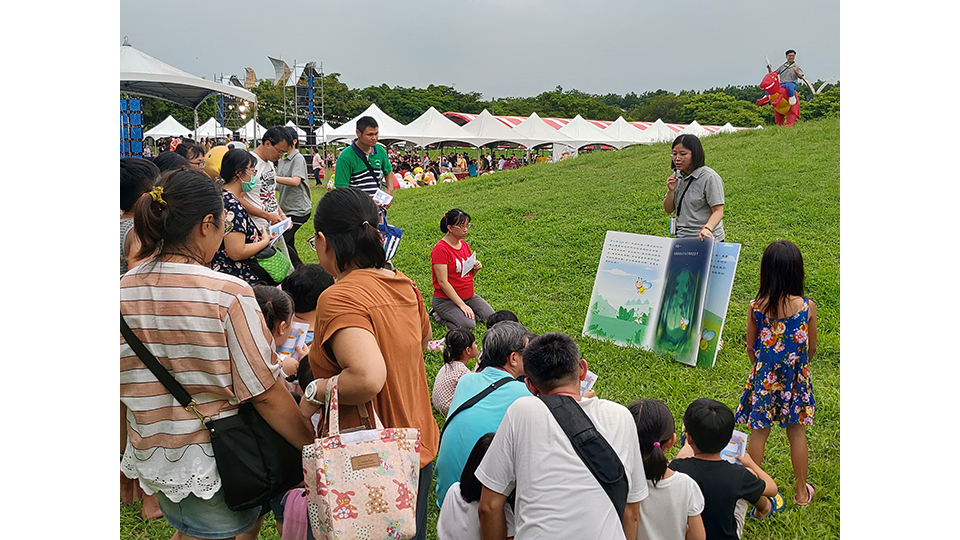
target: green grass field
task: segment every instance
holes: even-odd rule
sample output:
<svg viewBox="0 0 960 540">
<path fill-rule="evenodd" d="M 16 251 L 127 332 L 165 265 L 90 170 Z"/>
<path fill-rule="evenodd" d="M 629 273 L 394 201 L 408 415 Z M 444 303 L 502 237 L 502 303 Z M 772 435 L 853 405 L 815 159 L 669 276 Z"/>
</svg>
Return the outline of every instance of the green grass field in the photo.
<svg viewBox="0 0 960 540">
<path fill-rule="evenodd" d="M 713 368 L 692 368 L 647 351 L 619 346 L 580 336 L 606 230 L 667 236 L 668 218 L 660 206 L 669 172 L 669 145 L 663 144 L 590 154 L 555 164 L 543 164 L 432 187 L 397 191 L 389 222 L 405 230 L 394 264 L 419 284 L 428 306 L 431 287 L 429 252 L 440 237 L 439 220 L 448 209 L 460 208 L 472 215 L 469 243 L 485 266 L 476 279 L 476 290 L 496 309 L 510 309 L 534 332 L 560 331 L 573 336 L 591 369 L 600 376 L 594 388 L 599 396 L 625 405 L 639 398 L 657 398 L 669 405 L 678 424 L 687 405 L 698 397 L 711 397 L 735 408 L 751 367 L 744 351 L 747 305 L 758 287 L 760 255 L 770 241 L 785 239 L 795 242 L 804 254 L 807 295 L 818 303 L 819 347 L 811 366 L 817 409 L 814 425 L 806 430 L 810 455 L 809 482 L 817 488 L 814 503 L 801 509 L 793 504 L 793 478 L 785 432 L 775 427 L 768 442 L 763 468 L 775 479 L 788 503 L 784 511 L 762 522 L 747 520 L 744 537 L 770 539 L 816 539 L 840 537 L 840 415 L 839 411 L 840 305 L 840 126 L 837 118 L 800 123 L 792 128 L 773 128 L 707 137 L 703 140 L 708 164 L 724 178 L 726 241 L 743 244 L 723 335 L 724 345 Z M 121 508 L 121 538 L 167 539 L 174 531 L 162 520 L 144 524 L 139 517 L 139 502 Z M 309 224 L 298 233 L 298 249 L 305 262 L 317 260 L 305 242 L 314 231 Z M 426 365 L 430 382 L 443 362 L 439 354 L 427 352 Z M 436 509 L 431 494 L 429 538 L 435 538 Z M 260 538 L 279 538 L 269 516 Z M 434 338 L 442 337 L 446 330 L 435 323 Z M 313 188 L 314 203 L 326 191 Z"/>
</svg>

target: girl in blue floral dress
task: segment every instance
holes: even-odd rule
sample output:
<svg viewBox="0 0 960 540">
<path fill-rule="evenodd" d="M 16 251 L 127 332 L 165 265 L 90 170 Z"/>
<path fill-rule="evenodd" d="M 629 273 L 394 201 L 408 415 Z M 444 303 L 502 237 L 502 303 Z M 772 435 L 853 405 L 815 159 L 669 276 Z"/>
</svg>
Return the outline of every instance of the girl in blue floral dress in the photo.
<svg viewBox="0 0 960 540">
<path fill-rule="evenodd" d="M 737 423 L 748 424 L 751 429 L 747 451 L 758 466 L 762 463 L 766 441 L 774 424 L 786 428 L 795 478 L 794 501 L 799 507 L 808 504 L 816 490 L 807 482 L 808 452 L 804 426 L 812 425 L 815 407 L 808 362 L 816 350 L 816 304 L 803 296 L 804 269 L 801 253 L 796 245 L 788 241 L 777 241 L 766 247 L 761 260 L 759 293 L 750 303 L 747 327 L 747 352 L 754 364 L 735 414 Z"/>
</svg>

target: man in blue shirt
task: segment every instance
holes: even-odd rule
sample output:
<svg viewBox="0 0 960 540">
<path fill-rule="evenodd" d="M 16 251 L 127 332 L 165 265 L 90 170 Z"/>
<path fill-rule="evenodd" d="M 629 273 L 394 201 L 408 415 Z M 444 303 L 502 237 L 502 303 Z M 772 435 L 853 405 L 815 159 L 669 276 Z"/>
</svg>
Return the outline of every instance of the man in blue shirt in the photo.
<svg viewBox="0 0 960 540">
<path fill-rule="evenodd" d="M 465 374 L 458 382 L 448 414 L 450 422 L 444 425 L 435 468 L 437 472 L 436 503 L 441 507 L 448 489 L 453 483 L 459 482 L 465 463 L 478 439 L 485 434 L 496 432 L 508 407 L 518 398 L 531 395 L 525 384 L 516 379 L 524 374 L 522 352 L 532 335 L 522 324 L 512 321 L 503 321 L 488 329 L 482 339 L 482 354 L 475 373 Z M 450 418 L 461 405 L 504 377 L 514 379 L 499 387 L 471 407 Z"/>
</svg>

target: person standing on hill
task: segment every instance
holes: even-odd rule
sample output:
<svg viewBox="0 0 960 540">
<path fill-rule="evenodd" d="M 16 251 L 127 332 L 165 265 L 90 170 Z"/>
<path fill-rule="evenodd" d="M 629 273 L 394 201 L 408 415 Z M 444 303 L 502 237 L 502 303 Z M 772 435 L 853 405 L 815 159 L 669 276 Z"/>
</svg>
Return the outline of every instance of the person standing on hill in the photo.
<svg viewBox="0 0 960 540">
<path fill-rule="evenodd" d="M 384 146 L 378 143 L 379 133 L 379 128 L 375 119 L 369 116 L 365 116 L 358 119 L 356 125 L 356 133 L 357 137 L 352 144 L 343 150 L 337 160 L 335 171 L 334 188 L 351 187 L 359 188 L 372 198 L 379 189 L 392 196 L 394 189 L 393 169 L 388 157 Z"/>
<path fill-rule="evenodd" d="M 705 165 L 705 154 L 700 140 L 692 134 L 685 134 L 677 137 L 673 144 L 671 156 L 671 167 L 675 172 L 666 180 L 667 192 L 663 201 L 663 209 L 669 214 L 676 212 L 675 224 L 671 225 L 671 233 L 678 238 L 688 238 L 697 237 L 701 239 L 711 237 L 720 242 L 724 241 L 725 236 L 723 226 L 724 191 L 722 178 L 712 169 Z"/>
<path fill-rule="evenodd" d="M 294 142 L 284 126 L 274 126 L 267 130 L 262 137 L 261 144 L 251 152 L 256 158 L 256 174 L 251 180 L 255 182 L 253 187 L 250 191 L 246 191 L 241 199 L 242 204 L 258 228 L 267 229 L 270 225 L 281 222 L 285 217 L 279 207 L 276 197 L 276 170 L 274 164 L 282 154 L 290 151 Z"/>
<path fill-rule="evenodd" d="M 280 209 L 292 220 L 292 227 L 283 233 L 283 237 L 288 249 L 289 256 L 294 267 L 298 268 L 303 265 L 301 261 L 294 242 L 296 231 L 309 220 L 312 209 L 312 203 L 309 185 L 307 181 L 307 168 L 305 159 L 299 150 L 299 138 L 293 127 L 287 127 L 288 132 L 291 136 L 293 141 L 293 148 L 282 156 L 277 165 L 277 197 Z"/>
</svg>

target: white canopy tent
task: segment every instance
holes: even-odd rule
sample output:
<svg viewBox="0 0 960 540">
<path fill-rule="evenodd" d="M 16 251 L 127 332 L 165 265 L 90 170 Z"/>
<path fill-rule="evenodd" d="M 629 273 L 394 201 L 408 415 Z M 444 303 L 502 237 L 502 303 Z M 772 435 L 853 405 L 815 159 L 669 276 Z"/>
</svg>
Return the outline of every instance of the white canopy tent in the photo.
<svg viewBox="0 0 960 540">
<path fill-rule="evenodd" d="M 737 130 L 728 122 L 715 132 L 716 133 L 735 133 Z"/>
<path fill-rule="evenodd" d="M 293 127 L 298 134 L 298 138 L 301 144 L 305 144 L 306 140 L 307 132 L 295 125 L 292 120 L 288 120 L 284 127 Z"/>
<path fill-rule="evenodd" d="M 568 146 L 573 146 L 574 142 L 570 137 L 554 128 L 545 122 L 534 112 L 525 120 L 513 128 L 514 136 L 513 140 L 531 150 L 539 146 L 554 143 L 562 143 Z"/>
<path fill-rule="evenodd" d="M 613 144 L 616 148 L 621 149 L 631 145 L 640 144 L 650 144 L 651 141 L 644 137 L 643 131 L 628 122 L 621 116 L 604 129 L 604 133 L 609 135 L 616 142 Z"/>
<path fill-rule="evenodd" d="M 704 128 L 698 123 L 694 120 L 693 122 L 680 131 L 678 135 L 683 134 L 690 134 L 694 135 L 699 138 L 703 138 L 711 135 L 711 133 Z"/>
<path fill-rule="evenodd" d="M 207 121 L 197 128 L 197 137 L 201 138 L 205 137 L 210 138 L 224 138 L 233 132 L 231 130 L 220 125 L 218 121 L 213 116 L 207 120 Z"/>
<path fill-rule="evenodd" d="M 327 142 L 331 142 L 339 140 L 352 141 L 356 136 L 356 122 L 358 118 L 365 116 L 371 116 L 377 121 L 379 130 L 379 137 L 381 141 L 400 140 L 406 140 L 407 131 L 405 126 L 388 115 L 378 108 L 376 104 L 371 104 L 368 108 L 356 117 L 335 129 L 327 135 Z"/>
<path fill-rule="evenodd" d="M 321 145 L 329 141 L 329 135 L 335 130 L 328 122 L 324 122 L 324 124 L 318 127 L 314 131 L 316 138 L 316 143 Z"/>
<path fill-rule="evenodd" d="M 472 146 L 477 146 L 472 135 L 443 115 L 432 106 L 425 112 L 405 127 L 406 134 L 402 139 L 418 146 L 424 147 L 433 144 L 445 142 L 460 142 Z"/>
<path fill-rule="evenodd" d="M 256 123 L 254 119 L 250 119 L 246 124 L 237 129 L 239 137 L 249 142 L 252 141 L 259 141 L 267 129 L 258 123 Z M 256 142 L 253 146 L 257 146 Z"/>
<path fill-rule="evenodd" d="M 665 142 L 672 142 L 678 134 L 666 126 L 666 124 L 659 118 L 645 130 L 642 133 L 646 142 L 654 143 Z"/>
<path fill-rule="evenodd" d="M 144 133 L 144 138 L 149 137 L 156 139 L 166 137 L 184 137 L 193 133 L 192 131 L 182 125 L 170 115 L 160 123 Z"/>
<path fill-rule="evenodd" d="M 559 129 L 558 132 L 569 136 L 577 150 L 589 145 L 600 144 L 611 146 L 615 146 L 618 142 L 595 125 L 585 120 L 578 114 L 568 123 Z"/>
<path fill-rule="evenodd" d="M 488 145 L 497 142 L 510 142 L 515 144 L 519 144 L 516 133 L 510 128 L 491 114 L 488 110 L 484 109 L 481 113 L 461 128 L 473 137 L 473 144 L 479 147 Z"/>
<path fill-rule="evenodd" d="M 232 85 L 225 85 L 197 77 L 162 62 L 132 47 L 126 37 L 120 51 L 120 92 L 163 99 L 193 109 L 196 123 L 196 108 L 212 94 L 221 93 L 254 103 L 254 118 L 256 118 L 256 96 L 248 90 Z"/>
</svg>

